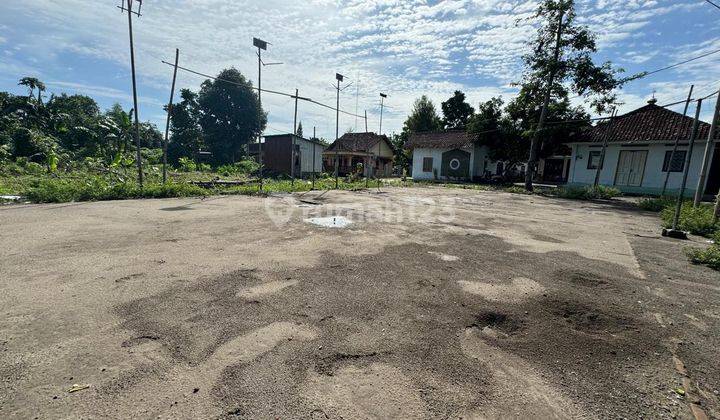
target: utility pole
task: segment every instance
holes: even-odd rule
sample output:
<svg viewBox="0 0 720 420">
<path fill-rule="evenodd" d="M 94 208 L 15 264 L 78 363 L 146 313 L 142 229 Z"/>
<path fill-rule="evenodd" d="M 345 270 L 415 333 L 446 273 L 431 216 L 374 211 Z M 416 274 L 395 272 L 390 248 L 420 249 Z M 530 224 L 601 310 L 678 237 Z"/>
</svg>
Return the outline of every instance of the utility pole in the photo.
<svg viewBox="0 0 720 420">
<path fill-rule="evenodd" d="M 671 152 L 668 168 L 664 181 L 663 186 L 661 193 L 661 197 L 665 197 L 666 190 L 670 175 L 671 171 L 670 171 L 673 160 L 678 148 L 679 143 L 680 139 L 680 135 L 678 135 L 675 140 L 673 148 Z M 684 108 L 683 117 L 686 117 L 689 106 L 694 88 L 694 85 L 691 85 L 687 99 Z"/>
<path fill-rule="evenodd" d="M 607 146 L 611 132 L 613 122 L 616 115 L 616 109 L 614 106 L 611 112 L 611 116 L 605 131 L 604 136 L 602 148 L 600 157 L 596 171 L 593 187 L 597 189 L 599 184 L 600 174 L 604 164 L 605 157 Z"/>
<path fill-rule="evenodd" d="M 163 147 L 163 168 L 162 173 L 163 179 L 163 183 L 166 183 L 167 179 L 167 162 L 168 142 L 169 130 L 171 119 L 176 81 L 179 58 L 179 49 L 176 48 L 176 51 L 174 69 L 172 83 L 170 98 L 167 109 L 167 113 L 166 126 Z"/>
<path fill-rule="evenodd" d="M 143 175 L 141 149 L 139 130 L 139 118 L 135 64 L 134 46 L 132 22 L 132 15 L 134 14 L 139 17 L 141 16 L 142 0 L 130 0 L 126 0 L 126 7 L 118 6 L 122 11 L 128 11 L 128 21 L 131 63 L 132 83 L 134 110 L 135 115 L 134 128 L 134 138 L 136 145 L 136 158 L 138 170 L 138 182 L 141 189 L 143 185 Z M 138 1 L 139 5 L 137 12 L 133 11 L 133 1 Z"/>
<path fill-rule="evenodd" d="M 720 93 L 718 97 L 714 111 L 711 126 L 709 132 L 702 163 L 700 175 L 694 197 L 694 206 L 696 207 L 699 205 L 703 195 L 708 169 L 710 157 L 712 151 L 714 147 L 715 132 L 717 128 L 718 122 L 720 115 Z"/>
<path fill-rule="evenodd" d="M 315 188 L 315 176 L 316 166 L 316 151 L 315 149 L 317 140 L 316 133 L 316 128 L 317 127 L 313 126 L 313 138 L 312 155 L 313 153 L 312 162 L 312 188 L 310 189 L 314 190 Z"/>
<path fill-rule="evenodd" d="M 299 90 L 296 88 L 295 96 L 294 117 L 294 121 L 293 125 L 294 127 L 293 134 L 291 137 L 291 185 L 294 186 L 295 176 L 295 137 L 297 134 L 297 120 L 298 100 Z"/>
<path fill-rule="evenodd" d="M 555 45 L 553 64 L 549 75 L 538 124 L 532 138 L 530 148 L 530 152 L 525 175 L 525 187 L 527 191 L 533 191 L 533 178 L 537 161 L 538 146 L 542 129 L 543 130 L 547 114 L 547 109 L 549 105 L 553 85 L 557 70 L 560 53 L 560 48 L 562 33 L 562 27 L 565 10 L 561 9 L 558 15 L 558 24 Z"/>
<path fill-rule="evenodd" d="M 383 93 L 380 93 L 381 101 L 380 124 L 379 122 L 379 135 L 382 135 L 382 129 L 383 113 L 384 103 L 384 99 L 387 98 L 387 95 Z"/>
<path fill-rule="evenodd" d="M 367 114 L 367 110 L 364 111 L 365 127 L 365 132 L 368 132 L 368 123 Z"/>
<path fill-rule="evenodd" d="M 687 235 L 686 232 L 678 230 L 678 224 L 684 198 L 684 193 L 686 186 L 695 140 L 697 136 L 700 119 L 700 114 L 702 106 L 702 99 L 698 99 L 697 104 L 695 118 L 689 142 L 689 146 L 685 161 L 683 177 L 680 189 L 677 197 L 675 210 L 672 225 L 670 230 L 664 229 L 662 233 L 664 237 L 667 236 L 682 239 L 687 239 Z"/>
<path fill-rule="evenodd" d="M 339 143 L 338 145 L 339 133 L 339 106 L 340 84 L 344 80 L 344 76 L 336 72 L 337 87 L 336 88 L 337 92 L 336 103 L 336 127 L 335 150 L 335 189 L 338 189 L 339 185 L 339 158 L 338 151 Z"/>
</svg>

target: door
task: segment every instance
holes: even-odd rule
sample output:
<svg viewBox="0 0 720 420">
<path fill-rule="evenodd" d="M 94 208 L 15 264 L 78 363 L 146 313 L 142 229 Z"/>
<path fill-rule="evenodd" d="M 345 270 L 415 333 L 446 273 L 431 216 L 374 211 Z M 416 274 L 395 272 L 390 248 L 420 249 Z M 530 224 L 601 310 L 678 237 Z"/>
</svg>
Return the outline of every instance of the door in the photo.
<svg viewBox="0 0 720 420">
<path fill-rule="evenodd" d="M 615 180 L 615 185 L 620 186 L 629 186 L 638 187 L 642 184 L 647 156 L 648 151 L 621 151 L 620 154 Z"/>
<path fill-rule="evenodd" d="M 456 179 L 468 179 L 470 175 L 470 153 L 459 149 L 456 149 L 447 151 L 442 154 L 441 170 L 441 176 Z"/>
</svg>

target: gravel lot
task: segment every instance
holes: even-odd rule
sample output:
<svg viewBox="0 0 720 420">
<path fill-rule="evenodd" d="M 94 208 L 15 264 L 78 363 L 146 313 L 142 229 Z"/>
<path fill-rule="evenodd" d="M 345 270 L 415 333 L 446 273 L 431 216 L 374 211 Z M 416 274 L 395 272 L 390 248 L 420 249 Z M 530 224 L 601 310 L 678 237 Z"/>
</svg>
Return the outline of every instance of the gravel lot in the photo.
<svg viewBox="0 0 720 420">
<path fill-rule="evenodd" d="M 0 417 L 5 418 L 536 418 L 720 418 L 720 275 L 704 267 L 689 265 L 682 251 L 688 245 L 703 246 L 701 238 L 689 243 L 659 237 L 658 217 L 623 205 L 581 202 L 512 194 L 431 187 L 357 192 L 320 192 L 266 198 L 229 197 L 9 206 L 0 207 Z M 337 224 L 341 215 L 352 222 L 345 228 L 321 227 L 306 220 L 325 217 Z"/>
</svg>

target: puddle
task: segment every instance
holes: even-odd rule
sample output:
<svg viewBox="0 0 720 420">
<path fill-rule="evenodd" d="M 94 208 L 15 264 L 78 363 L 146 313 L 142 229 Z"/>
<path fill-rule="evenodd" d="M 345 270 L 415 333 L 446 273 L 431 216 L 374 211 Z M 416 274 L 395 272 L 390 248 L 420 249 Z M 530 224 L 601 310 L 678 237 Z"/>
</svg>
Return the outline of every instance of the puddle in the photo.
<svg viewBox="0 0 720 420">
<path fill-rule="evenodd" d="M 314 224 L 319 226 L 333 228 L 344 228 L 353 223 L 348 219 L 342 216 L 333 216 L 331 217 L 324 217 L 305 219 L 305 222 Z"/>
</svg>

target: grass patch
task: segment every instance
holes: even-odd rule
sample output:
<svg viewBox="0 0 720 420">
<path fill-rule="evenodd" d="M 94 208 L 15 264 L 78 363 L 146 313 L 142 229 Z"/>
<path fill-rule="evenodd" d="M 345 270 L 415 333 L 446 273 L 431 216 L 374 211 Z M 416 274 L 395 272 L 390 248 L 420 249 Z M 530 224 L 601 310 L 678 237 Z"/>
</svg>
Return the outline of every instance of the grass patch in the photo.
<svg viewBox="0 0 720 420">
<path fill-rule="evenodd" d="M 697 248 L 690 248 L 686 250 L 688 257 L 692 263 L 706 265 L 712 269 L 720 271 L 720 230 L 713 235 L 713 243 L 705 249 Z"/>
<path fill-rule="evenodd" d="M 653 212 L 660 212 L 669 207 L 673 209 L 676 203 L 676 198 L 667 196 L 662 197 L 651 197 L 643 198 L 638 201 L 637 205 L 640 209 Z"/>
<path fill-rule="evenodd" d="M 581 187 L 562 187 L 552 191 L 546 191 L 544 195 L 548 195 L 560 198 L 584 200 L 605 199 L 610 199 L 623 195 L 618 189 L 600 185 L 596 187 L 589 186 Z"/>
<path fill-rule="evenodd" d="M 697 235 L 709 237 L 720 229 L 720 224 L 713 222 L 713 216 L 714 210 L 713 206 L 704 204 L 694 207 L 692 201 L 685 201 L 682 206 L 678 225 L 678 229 Z M 663 227 L 668 228 L 672 227 L 672 223 L 674 215 L 674 206 L 669 206 L 662 210 L 661 215 Z"/>
</svg>

